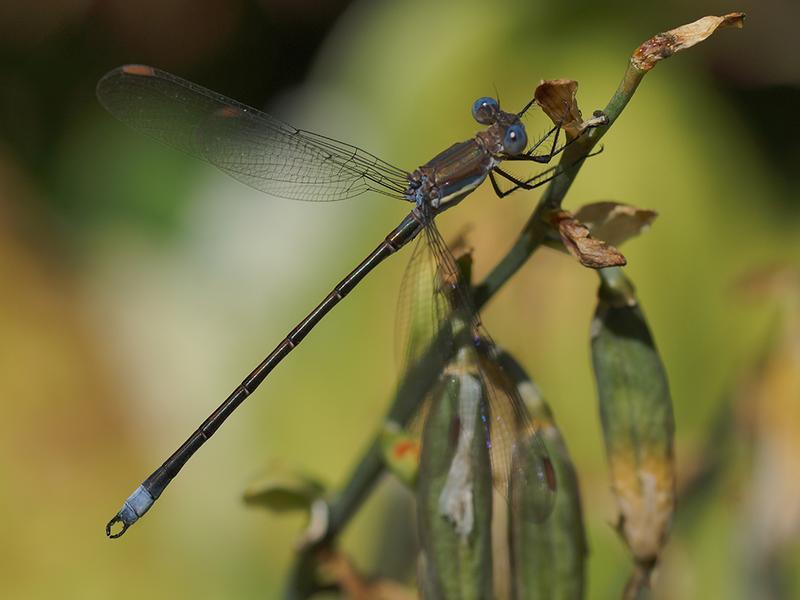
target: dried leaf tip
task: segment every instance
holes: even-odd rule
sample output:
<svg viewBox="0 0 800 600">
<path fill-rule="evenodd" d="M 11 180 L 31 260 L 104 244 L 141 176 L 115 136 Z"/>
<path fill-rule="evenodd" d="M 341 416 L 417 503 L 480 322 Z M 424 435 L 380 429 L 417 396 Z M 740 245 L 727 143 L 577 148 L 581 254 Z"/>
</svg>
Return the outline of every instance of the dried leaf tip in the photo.
<svg viewBox="0 0 800 600">
<path fill-rule="evenodd" d="M 574 213 L 574 217 L 587 227 L 594 238 L 602 240 L 610 245 L 617 246 L 647 230 L 658 215 L 654 210 L 641 209 L 627 204 L 609 201 L 602 201 L 584 205 Z"/>
<path fill-rule="evenodd" d="M 578 134 L 582 119 L 582 115 L 577 105 L 576 96 L 578 85 L 577 81 L 566 79 L 558 79 L 556 80 L 542 80 L 534 92 L 534 97 L 537 103 L 554 123 L 561 123 L 563 129 L 571 138 Z"/>
<path fill-rule="evenodd" d="M 566 249 L 586 267 L 597 269 L 615 266 L 624 266 L 627 262 L 624 256 L 614 247 L 601 240 L 592 237 L 588 227 L 579 221 L 570 213 L 566 211 L 559 211 L 552 216 L 552 223 L 556 228 Z"/>
<path fill-rule="evenodd" d="M 556 80 L 542 80 L 534 92 L 534 97 L 537 103 L 555 124 L 560 124 L 569 138 L 576 138 L 584 129 L 605 124 L 608 120 L 604 114 L 596 115 L 591 119 L 583 121 L 582 115 L 577 103 L 576 96 L 578 85 L 577 81 L 566 79 L 558 79 Z"/>
<path fill-rule="evenodd" d="M 658 61 L 669 57 L 678 52 L 691 47 L 711 36 L 718 28 L 731 27 L 742 28 L 746 13 L 740 12 L 735 12 L 720 16 L 706 16 L 696 21 L 654 36 L 638 47 L 631 57 L 632 65 L 642 71 L 647 71 L 653 68 Z"/>
</svg>

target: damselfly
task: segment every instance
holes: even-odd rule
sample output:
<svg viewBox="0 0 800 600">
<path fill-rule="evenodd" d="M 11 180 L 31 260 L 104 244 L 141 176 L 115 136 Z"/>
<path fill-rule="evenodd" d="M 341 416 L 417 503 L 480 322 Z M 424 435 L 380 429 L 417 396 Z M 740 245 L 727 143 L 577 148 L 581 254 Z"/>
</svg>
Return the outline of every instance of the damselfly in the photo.
<svg viewBox="0 0 800 600">
<path fill-rule="evenodd" d="M 534 103 L 533 99 L 518 113 L 503 112 L 495 98 L 478 98 L 471 111 L 475 121 L 486 127 L 464 142 L 456 143 L 410 173 L 358 148 L 312 132 L 296 129 L 267 114 L 153 67 L 129 64 L 105 74 L 96 87 L 99 100 L 108 111 L 131 127 L 210 163 L 253 188 L 281 198 L 312 201 L 331 201 L 351 198 L 369 192 L 377 192 L 412 204 L 412 210 L 359 265 L 338 283 L 319 305 L 297 324 L 275 348 L 175 452 L 137 488 L 106 527 L 108 537 L 119 537 L 146 512 L 184 465 L 235 410 L 343 297 L 353 290 L 372 269 L 424 231 L 443 272 L 452 271 L 452 259 L 435 226 L 434 217 L 457 204 L 488 177 L 498 197 L 519 189 L 533 189 L 558 173 L 554 167 L 527 179 L 519 179 L 499 167 L 502 161 L 548 162 L 568 144 L 558 145 L 560 125 L 554 126 L 542 139 L 528 147 L 527 133 L 520 119 Z M 497 177 L 510 181 L 510 188 L 501 190 Z M 535 153 L 552 136 L 548 152 Z M 120 531 L 112 532 L 114 524 L 123 523 Z"/>
<path fill-rule="evenodd" d="M 498 512 L 493 489 L 505 498 L 510 524 L 517 525 L 521 519 L 539 522 L 551 513 L 556 485 L 555 473 L 542 440 L 529 415 L 518 390 L 496 359 L 500 352 L 489 337 L 469 299 L 469 267 L 471 256 L 462 257 L 458 265 L 433 228 L 417 245 L 404 281 L 403 290 L 415 283 L 422 288 L 404 296 L 412 298 L 412 313 L 418 323 L 412 328 L 408 347 L 412 364 L 421 359 L 432 365 L 440 373 L 420 407 L 416 422 L 421 425 L 419 463 L 415 484 L 420 551 L 418 582 L 422 596 L 441 598 L 460 597 L 454 588 L 473 577 L 479 597 L 492 597 L 493 563 L 492 552 L 493 518 Z M 440 351 L 436 358 L 428 358 L 431 345 Z M 464 573 L 453 581 L 444 573 Z M 425 358 L 420 358 L 423 346 Z"/>
</svg>

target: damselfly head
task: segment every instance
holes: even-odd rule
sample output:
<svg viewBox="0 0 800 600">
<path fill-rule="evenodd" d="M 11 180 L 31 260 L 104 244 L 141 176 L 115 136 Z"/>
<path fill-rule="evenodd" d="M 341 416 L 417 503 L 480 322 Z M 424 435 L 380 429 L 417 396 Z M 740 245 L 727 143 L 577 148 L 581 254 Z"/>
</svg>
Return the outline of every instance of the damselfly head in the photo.
<svg viewBox="0 0 800 600">
<path fill-rule="evenodd" d="M 480 124 L 489 126 L 487 130 L 479 135 L 489 151 L 494 155 L 499 157 L 516 156 L 524 152 L 527 145 L 527 136 L 524 127 L 520 121 L 521 114 L 508 113 L 501 110 L 498 100 L 491 97 L 480 97 L 474 103 L 472 109 L 472 116 Z"/>
<path fill-rule="evenodd" d="M 476 137 L 480 138 L 487 150 L 494 156 L 500 159 L 523 154 L 528 144 L 528 140 L 525 128 L 517 114 L 504 112 L 498 109 L 494 116 L 494 122 L 484 131 L 478 133 Z"/>
<path fill-rule="evenodd" d="M 527 146 L 527 136 L 524 127 L 520 121 L 521 114 L 508 113 L 501 110 L 497 99 L 490 97 L 480 97 L 474 103 L 472 109 L 472 116 L 480 124 L 489 126 L 488 130 L 479 134 L 486 146 L 492 154 L 500 157 L 515 156 L 522 154 Z"/>
</svg>

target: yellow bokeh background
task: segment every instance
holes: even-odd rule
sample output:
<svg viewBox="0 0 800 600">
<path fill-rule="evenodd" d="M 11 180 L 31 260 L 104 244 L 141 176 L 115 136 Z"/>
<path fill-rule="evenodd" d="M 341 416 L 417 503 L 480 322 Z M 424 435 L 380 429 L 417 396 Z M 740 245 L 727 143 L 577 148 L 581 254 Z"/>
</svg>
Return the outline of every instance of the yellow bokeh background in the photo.
<svg viewBox="0 0 800 600">
<path fill-rule="evenodd" d="M 751 112 L 731 100 L 730 88 L 800 84 L 800 52 L 770 53 L 771 36 L 785 35 L 781 3 L 680 2 L 656 10 L 633 3 L 432 2 L 330 3 L 220 2 L 207 15 L 176 1 L 170 36 L 124 9 L 49 2 L 58 25 L 35 18 L 17 2 L 0 12 L 2 31 L 16 31 L 2 51 L 4 80 L 0 116 L 12 134 L 0 136 L 0 593 L 6 598 L 279 598 L 303 521 L 299 516 L 273 515 L 243 506 L 240 495 L 250 482 L 273 469 L 303 470 L 339 487 L 379 425 L 396 383 L 395 307 L 408 250 L 386 262 L 326 318 L 192 461 L 142 522 L 115 543 L 105 539 L 103 526 L 138 483 L 169 454 L 317 301 L 400 221 L 408 207 L 377 194 L 339 203 L 302 203 L 269 198 L 128 130 L 104 113 L 92 96 L 94 82 L 117 63 L 148 61 L 214 88 L 204 65 L 247 59 L 257 82 L 259 58 L 234 40 L 252 14 L 288 32 L 308 25 L 302 11 L 320 11 L 314 30 L 319 41 L 298 81 L 268 89 L 254 82 L 247 100 L 298 126 L 356 144 L 408 170 L 476 130 L 468 109 L 475 97 L 499 94 L 504 109 L 519 110 L 541 79 L 567 77 L 579 81 L 578 99 L 585 116 L 604 106 L 617 86 L 633 48 L 653 34 L 703 16 L 750 8 L 744 31 L 722 31 L 703 44 L 656 66 L 605 139 L 605 152 L 587 162 L 566 199 L 567 209 L 603 199 L 630 203 L 660 213 L 651 230 L 621 248 L 671 381 L 679 473 L 690 472 L 727 394 L 763 349 L 775 315 L 766 303 L 743 303 L 733 291 L 739 276 L 764 265 L 800 260 L 799 180 L 773 160 L 751 119 L 785 120 L 787 136 L 795 114 Z M 565 255 L 543 248 L 493 300 L 482 315 L 489 331 L 525 365 L 547 396 L 577 466 L 589 539 L 588 598 L 618 598 L 630 571 L 630 556 L 612 528 L 614 516 L 587 345 L 598 277 Z M 656 584 L 661 598 L 740 597 L 740 565 L 746 556 L 747 438 L 735 429 L 732 465 L 684 527 L 680 509 Z M 366 571 L 384 573 L 409 566 L 409 493 L 387 480 L 344 535 L 344 547 Z M 539 191 L 497 199 L 486 184 L 438 222 L 450 240 L 467 226 L 480 279 L 509 248 L 537 201 Z M 63 31 L 119 40 L 89 62 L 49 55 Z M 70 74 L 41 66 L 75 69 L 71 94 L 31 104 L 26 91 Z M 57 132 L 47 129 L 50 102 L 70 106 Z M 548 127 L 541 114 L 526 121 L 531 137 Z M 273 64 L 294 53 L 290 45 L 270 49 Z M 770 141 L 797 158 L 797 146 L 776 135 Z M 786 551 L 787 564 L 799 564 L 797 543 Z M 795 574 L 786 597 L 800 592 Z"/>
</svg>

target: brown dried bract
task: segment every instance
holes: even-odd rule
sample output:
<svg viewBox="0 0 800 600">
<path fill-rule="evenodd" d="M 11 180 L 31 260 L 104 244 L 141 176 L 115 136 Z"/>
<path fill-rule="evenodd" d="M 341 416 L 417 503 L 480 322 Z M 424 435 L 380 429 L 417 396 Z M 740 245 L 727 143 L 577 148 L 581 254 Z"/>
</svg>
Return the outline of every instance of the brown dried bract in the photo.
<svg viewBox="0 0 800 600">
<path fill-rule="evenodd" d="M 658 61 L 667 58 L 680 51 L 688 48 L 710 37 L 718 28 L 729 27 L 741 28 L 746 14 L 741 11 L 720 16 L 707 16 L 693 22 L 657 35 L 643 43 L 632 55 L 631 62 L 637 68 L 644 71 L 652 69 Z"/>
<path fill-rule="evenodd" d="M 658 215 L 655 211 L 638 208 L 630 205 L 609 201 L 604 201 L 584 205 L 573 214 L 575 218 L 588 227 L 593 237 L 613 246 L 617 246 L 647 230 Z"/>
<path fill-rule="evenodd" d="M 566 211 L 559 211 L 552 216 L 551 221 L 558 231 L 562 241 L 567 250 L 580 261 L 583 266 L 596 269 L 614 266 L 622 266 L 626 264 L 626 259 L 617 249 L 601 240 L 593 239 L 587 226 L 579 221 L 570 213 Z"/>
<path fill-rule="evenodd" d="M 580 133 L 583 124 L 582 115 L 577 105 L 576 96 L 578 85 L 577 81 L 566 79 L 542 80 L 534 92 L 534 99 L 555 124 L 561 123 L 562 128 L 570 138 L 575 137 Z"/>
</svg>

